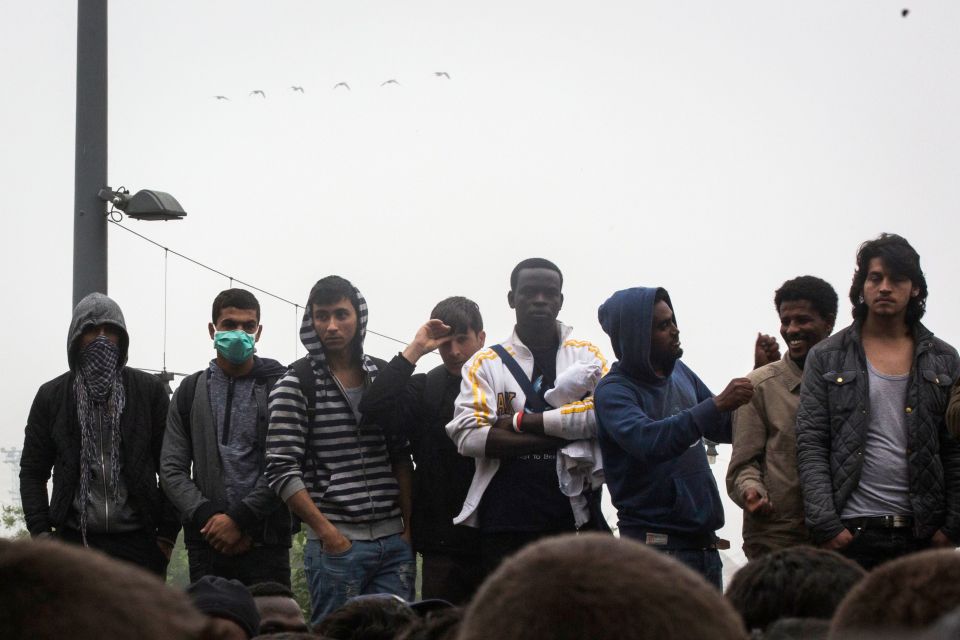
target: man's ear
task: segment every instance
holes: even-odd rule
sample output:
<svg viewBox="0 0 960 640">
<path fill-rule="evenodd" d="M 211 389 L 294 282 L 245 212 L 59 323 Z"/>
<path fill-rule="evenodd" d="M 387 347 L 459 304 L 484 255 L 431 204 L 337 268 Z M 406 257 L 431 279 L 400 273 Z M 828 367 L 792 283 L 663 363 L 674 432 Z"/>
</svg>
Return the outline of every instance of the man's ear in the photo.
<svg viewBox="0 0 960 640">
<path fill-rule="evenodd" d="M 262 325 L 258 325 L 257 332 L 256 330 L 255 337 L 255 342 L 258 342 L 261 336 L 262 331 L 263 327 Z"/>
<path fill-rule="evenodd" d="M 485 344 L 486 334 L 484 330 L 480 330 L 477 334 L 480 344 L 481 347 L 485 346 Z"/>
<path fill-rule="evenodd" d="M 212 323 L 208 323 L 208 329 L 211 340 L 212 339 L 214 338 L 216 332 L 216 328 L 214 324 L 211 322 Z"/>
<path fill-rule="evenodd" d="M 508 291 L 508 302 L 509 306 L 511 309 L 515 309 L 515 305 L 514 294 L 513 290 Z"/>
<path fill-rule="evenodd" d="M 560 297 L 560 309 L 562 309 L 564 298 L 563 294 L 561 292 Z"/>
</svg>

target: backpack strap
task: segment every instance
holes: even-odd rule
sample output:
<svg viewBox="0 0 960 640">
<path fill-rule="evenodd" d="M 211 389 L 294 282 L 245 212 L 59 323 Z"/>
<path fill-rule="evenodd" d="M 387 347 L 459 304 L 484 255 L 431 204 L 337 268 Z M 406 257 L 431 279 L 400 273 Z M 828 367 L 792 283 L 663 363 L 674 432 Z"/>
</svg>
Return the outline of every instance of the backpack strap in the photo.
<svg viewBox="0 0 960 640">
<path fill-rule="evenodd" d="M 295 361 L 291 365 L 299 381 L 301 391 L 305 400 L 307 421 L 308 425 L 312 424 L 316 411 L 316 376 L 313 370 L 312 363 L 308 355 Z"/>
<path fill-rule="evenodd" d="M 525 409 L 537 413 L 541 413 L 548 408 L 543 398 L 535 391 L 532 381 L 528 378 L 520 365 L 512 355 L 501 344 L 496 344 L 490 348 L 496 352 L 519 385 L 525 396 Z"/>
<path fill-rule="evenodd" d="M 190 434 L 190 418 L 193 401 L 195 396 L 196 388 L 200 375 L 204 374 L 203 369 L 187 376 L 181 383 L 178 388 L 177 401 L 177 410 L 186 433 Z"/>
</svg>

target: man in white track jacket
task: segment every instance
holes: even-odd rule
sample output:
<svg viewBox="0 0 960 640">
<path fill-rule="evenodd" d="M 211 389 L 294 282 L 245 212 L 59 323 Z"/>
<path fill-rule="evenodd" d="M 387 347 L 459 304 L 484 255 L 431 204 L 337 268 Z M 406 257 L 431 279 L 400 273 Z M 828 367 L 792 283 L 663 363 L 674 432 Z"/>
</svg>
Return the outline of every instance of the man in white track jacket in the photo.
<svg viewBox="0 0 960 640">
<path fill-rule="evenodd" d="M 502 559 L 538 538 L 585 528 L 606 529 L 599 507 L 601 467 L 597 446 L 592 390 L 608 366 L 597 346 L 571 338 L 572 329 L 556 320 L 563 302 L 561 273 L 556 265 L 542 258 L 522 260 L 513 270 L 508 301 L 516 313 L 516 327 L 509 340 L 477 353 L 463 367 L 463 381 L 452 421 L 446 427 L 461 454 L 476 458 L 476 472 L 460 515 L 453 521 L 481 529 L 481 561 L 486 571 L 493 571 Z"/>
</svg>

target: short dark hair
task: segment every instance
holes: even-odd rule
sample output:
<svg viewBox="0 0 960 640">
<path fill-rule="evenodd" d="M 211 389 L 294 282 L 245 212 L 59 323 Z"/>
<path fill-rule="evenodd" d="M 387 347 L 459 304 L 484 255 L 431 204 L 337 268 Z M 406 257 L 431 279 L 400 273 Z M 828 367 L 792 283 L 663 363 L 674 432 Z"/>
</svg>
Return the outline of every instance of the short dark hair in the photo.
<svg viewBox="0 0 960 640">
<path fill-rule="evenodd" d="M 740 640 L 747 638 L 740 618 L 718 590 L 702 577 L 673 559 L 636 541 L 595 533 L 557 536 L 539 540 L 507 559 L 484 582 L 467 608 L 457 636 L 458 640 L 552 638 L 557 640 L 589 638 L 600 640 L 624 638 L 626 630 L 643 630 L 643 637 L 694 640 L 705 638 Z"/>
<path fill-rule="evenodd" d="M 355 287 L 346 279 L 336 275 L 331 275 L 318 280 L 311 290 L 308 299 L 308 304 L 311 308 L 307 311 L 312 313 L 312 304 L 327 305 L 333 304 L 345 298 L 351 302 L 357 315 L 360 315 L 359 304 Z"/>
<path fill-rule="evenodd" d="M 314 630 L 315 633 L 330 640 L 350 640 L 354 638 L 362 638 L 366 640 L 392 640 L 411 625 L 418 625 L 420 620 L 416 613 L 400 598 L 392 597 L 388 594 L 382 594 L 383 598 L 365 596 L 351 600 L 325 617 Z"/>
<path fill-rule="evenodd" d="M 918 552 L 889 561 L 877 567 L 849 592 L 837 609 L 832 621 L 830 638 L 848 638 L 851 631 L 868 630 L 916 629 L 927 627 L 960 606 L 960 556 L 955 549 L 939 549 Z"/>
<path fill-rule="evenodd" d="M 445 299 L 438 303 L 431 312 L 430 319 L 438 319 L 452 328 L 455 335 L 471 331 L 478 332 L 483 329 L 483 322 L 478 305 L 470 299 L 460 296 L 453 296 Z"/>
<path fill-rule="evenodd" d="M 857 253 L 856 266 L 849 294 L 853 309 L 853 317 L 861 322 L 867 317 L 867 306 L 862 300 L 863 288 L 867 278 L 870 261 L 874 258 L 880 258 L 887 269 L 894 275 L 907 277 L 915 287 L 919 288 L 919 295 L 910 299 L 906 313 L 906 321 L 911 327 L 924 316 L 928 292 L 926 280 L 920 265 L 920 256 L 906 239 L 896 234 L 883 233 L 876 239 L 867 241 L 860 245 Z"/>
<path fill-rule="evenodd" d="M 522 261 L 515 266 L 510 276 L 511 291 L 516 289 L 520 271 L 527 269 L 542 268 L 552 270 L 556 272 L 560 278 L 560 284 L 563 285 L 563 276 L 558 266 L 549 260 L 542 258 L 529 258 Z"/>
<path fill-rule="evenodd" d="M 855 562 L 835 552 L 811 547 L 799 546 L 773 552 L 752 560 L 735 574 L 726 591 L 726 597 L 740 614 L 748 630 L 759 629 L 764 630 L 779 618 L 815 618 L 830 619 L 843 597 L 865 574 L 864 570 Z"/>
<path fill-rule="evenodd" d="M 209 625 L 207 618 L 194 608 L 185 592 L 167 586 L 154 575 L 132 564 L 112 558 L 98 551 L 53 540 L 11 541 L 0 539 L 0 638 L 69 638 L 80 640 L 107 638 L 136 637 L 144 640 L 199 639 Z"/>
<path fill-rule="evenodd" d="M 256 297 L 250 292 L 244 289 L 236 288 L 232 288 L 220 292 L 214 299 L 212 307 L 212 321 L 215 326 L 223 309 L 229 307 L 246 310 L 255 310 L 258 323 L 260 319 L 260 305 Z"/>
<path fill-rule="evenodd" d="M 269 597 L 274 596 L 287 597 L 295 599 L 295 595 L 291 589 L 280 583 L 269 581 L 248 585 L 247 589 L 254 598 L 263 597 Z"/>
<path fill-rule="evenodd" d="M 827 320 L 836 318 L 838 307 L 838 295 L 832 286 L 824 280 L 815 276 L 803 275 L 786 281 L 776 290 L 774 298 L 775 309 L 779 313 L 782 302 L 808 301 L 821 317 Z"/>
</svg>

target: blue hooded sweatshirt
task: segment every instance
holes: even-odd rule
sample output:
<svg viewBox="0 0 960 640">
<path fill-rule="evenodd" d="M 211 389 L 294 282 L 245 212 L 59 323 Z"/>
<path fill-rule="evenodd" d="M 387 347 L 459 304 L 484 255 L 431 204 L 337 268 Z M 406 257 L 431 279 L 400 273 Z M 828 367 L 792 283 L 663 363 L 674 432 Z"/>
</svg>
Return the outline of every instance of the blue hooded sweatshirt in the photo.
<svg viewBox="0 0 960 640">
<path fill-rule="evenodd" d="M 622 534 L 641 538 L 647 533 L 665 533 L 670 537 L 669 547 L 708 544 L 714 539 L 714 531 L 724 525 L 724 514 L 716 482 L 707 460 L 701 438 L 727 443 L 731 441 L 731 414 L 717 411 L 711 391 L 691 370 L 678 360 L 666 376 L 657 375 L 650 362 L 652 324 L 657 288 L 632 288 L 616 292 L 600 306 L 598 315 L 601 326 L 609 336 L 618 360 L 597 386 L 594 397 L 599 440 L 604 462 L 606 480 L 616 507 Z M 665 302 L 673 309 L 668 294 Z"/>
</svg>

